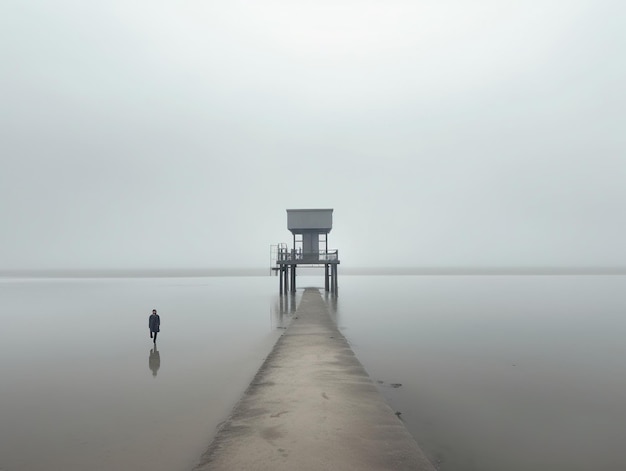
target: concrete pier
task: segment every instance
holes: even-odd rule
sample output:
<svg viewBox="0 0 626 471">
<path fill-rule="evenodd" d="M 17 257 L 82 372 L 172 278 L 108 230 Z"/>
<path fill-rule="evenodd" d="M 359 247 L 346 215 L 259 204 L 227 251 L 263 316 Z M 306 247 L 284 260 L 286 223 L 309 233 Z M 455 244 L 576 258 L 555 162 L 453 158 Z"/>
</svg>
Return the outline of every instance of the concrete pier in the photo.
<svg viewBox="0 0 626 471">
<path fill-rule="evenodd" d="M 402 422 L 387 404 L 329 315 L 326 305 L 317 289 L 306 289 L 290 326 L 280 338 L 228 420 L 224 424 L 195 469 L 199 471 L 294 471 L 334 471 L 410 470 L 415 471 L 435 471 L 434 467 L 426 458 Z"/>
</svg>

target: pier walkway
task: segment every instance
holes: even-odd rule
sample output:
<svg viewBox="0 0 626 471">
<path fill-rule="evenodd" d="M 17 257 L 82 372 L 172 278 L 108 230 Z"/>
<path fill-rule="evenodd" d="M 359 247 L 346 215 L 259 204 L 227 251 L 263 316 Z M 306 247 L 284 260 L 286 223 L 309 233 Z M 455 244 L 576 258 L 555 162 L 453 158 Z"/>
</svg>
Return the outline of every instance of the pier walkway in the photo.
<svg viewBox="0 0 626 471">
<path fill-rule="evenodd" d="M 195 471 L 321 471 L 353 471 L 394 470 L 431 471 L 435 469 L 426 458 L 402 422 L 387 404 L 329 315 L 325 302 L 317 289 L 306 289 L 290 326 L 280 338 L 237 405 L 196 467 Z"/>
</svg>

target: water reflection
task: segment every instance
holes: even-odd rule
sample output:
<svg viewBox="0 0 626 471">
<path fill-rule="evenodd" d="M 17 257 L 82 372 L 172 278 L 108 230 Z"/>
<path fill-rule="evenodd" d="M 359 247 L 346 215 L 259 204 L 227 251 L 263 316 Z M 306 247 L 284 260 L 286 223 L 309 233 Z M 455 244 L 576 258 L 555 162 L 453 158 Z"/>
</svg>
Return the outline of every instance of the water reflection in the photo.
<svg viewBox="0 0 626 471">
<path fill-rule="evenodd" d="M 271 306 L 271 318 L 270 320 L 272 329 L 277 329 L 286 328 L 289 322 L 292 318 L 296 310 L 297 304 L 301 296 L 300 292 L 296 294 L 292 293 L 287 293 L 289 294 L 275 296 Z"/>
<path fill-rule="evenodd" d="M 153 377 L 157 377 L 157 373 L 160 367 L 160 354 L 158 350 L 156 345 L 150 350 L 149 357 L 149 368 L 152 372 Z"/>
<path fill-rule="evenodd" d="M 325 290 L 323 293 L 324 299 L 328 308 L 330 316 L 334 320 L 339 328 L 340 320 L 338 306 L 338 296 Z"/>
<path fill-rule="evenodd" d="M 162 471 L 189 469 L 205 449 L 218 425 L 227 417 L 279 337 L 281 330 L 270 330 L 269 316 L 277 290 L 272 277 L 216 277 L 190 278 L 108 278 L 0 280 L 0 376 L 0 470 L 21 470 L 106 471 L 116 469 Z M 162 312 L 175 312 L 167 338 L 166 374 L 161 373 L 162 353 L 149 337 L 144 306 L 154 304 Z M 101 322 L 104 312 L 108 323 L 118 326 L 114 349 L 105 335 L 92 337 L 93 327 Z M 283 301 L 285 323 L 294 304 L 290 298 Z M 167 402 L 176 407 L 157 407 Z M 146 364 L 145 351 L 146 346 L 150 355 Z M 158 418 L 154 414 L 155 407 L 159 408 Z"/>
<path fill-rule="evenodd" d="M 401 418 L 439 471 L 524 471 L 532 469 L 546 469 L 553 471 L 626 470 L 623 446 L 626 428 L 626 379 L 623 360 L 626 356 L 626 343 L 622 340 L 626 327 L 625 277 L 575 276 L 426 276 L 422 277 L 345 277 L 341 296 L 337 303 L 327 296 L 328 307 L 357 356 L 393 409 L 402 413 Z"/>
</svg>

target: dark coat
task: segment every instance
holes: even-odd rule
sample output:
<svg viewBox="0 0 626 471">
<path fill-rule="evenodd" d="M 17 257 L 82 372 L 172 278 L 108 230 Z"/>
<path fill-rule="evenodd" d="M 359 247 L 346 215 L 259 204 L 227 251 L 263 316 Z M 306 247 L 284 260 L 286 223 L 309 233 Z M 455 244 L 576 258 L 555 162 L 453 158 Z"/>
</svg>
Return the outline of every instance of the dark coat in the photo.
<svg viewBox="0 0 626 471">
<path fill-rule="evenodd" d="M 158 314 L 151 314 L 149 317 L 149 328 L 151 332 L 160 332 L 160 318 Z"/>
</svg>

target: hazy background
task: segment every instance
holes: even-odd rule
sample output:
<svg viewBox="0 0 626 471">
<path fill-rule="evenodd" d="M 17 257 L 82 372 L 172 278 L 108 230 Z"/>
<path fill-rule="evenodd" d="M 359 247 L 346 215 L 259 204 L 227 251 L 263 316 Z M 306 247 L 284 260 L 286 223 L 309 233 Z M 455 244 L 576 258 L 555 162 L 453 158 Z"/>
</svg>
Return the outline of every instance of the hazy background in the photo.
<svg viewBox="0 0 626 471">
<path fill-rule="evenodd" d="M 350 266 L 626 266 L 626 220 L 625 97 L 626 4 L 618 0 L 334 1 L 135 1 L 5 0 L 0 7 L 0 266 L 4 268 L 183 268 L 268 266 L 270 244 L 289 240 L 285 208 L 335 208 L 330 246 L 339 248 L 342 262 Z"/>
</svg>

